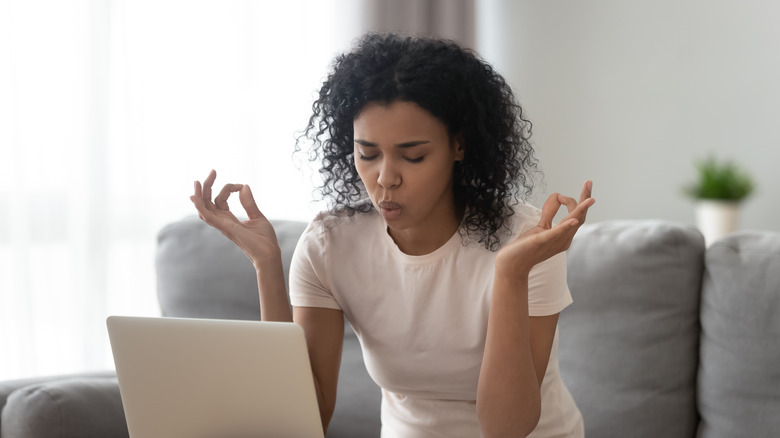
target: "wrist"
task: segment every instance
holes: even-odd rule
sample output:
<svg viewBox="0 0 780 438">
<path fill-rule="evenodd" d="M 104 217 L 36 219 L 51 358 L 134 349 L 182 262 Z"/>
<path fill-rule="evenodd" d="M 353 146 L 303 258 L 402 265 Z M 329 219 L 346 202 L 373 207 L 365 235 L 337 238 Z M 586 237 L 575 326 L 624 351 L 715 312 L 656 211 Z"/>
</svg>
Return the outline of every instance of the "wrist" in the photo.
<svg viewBox="0 0 780 438">
<path fill-rule="evenodd" d="M 494 274 L 496 278 L 507 278 L 516 281 L 527 280 L 533 265 L 526 263 L 521 260 L 519 261 L 514 258 L 504 256 L 499 252 L 496 258 Z"/>
<path fill-rule="evenodd" d="M 281 248 L 277 246 L 276 247 L 259 255 L 250 258 L 255 269 L 258 273 L 270 270 L 276 270 L 282 266 L 281 253 Z"/>
</svg>

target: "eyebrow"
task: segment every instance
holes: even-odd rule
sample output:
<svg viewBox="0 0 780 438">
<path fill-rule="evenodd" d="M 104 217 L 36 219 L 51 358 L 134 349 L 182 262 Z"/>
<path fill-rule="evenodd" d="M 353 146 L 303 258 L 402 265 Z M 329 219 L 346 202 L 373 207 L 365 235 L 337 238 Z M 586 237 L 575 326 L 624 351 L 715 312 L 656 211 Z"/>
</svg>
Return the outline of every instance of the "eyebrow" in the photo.
<svg viewBox="0 0 780 438">
<path fill-rule="evenodd" d="M 399 148 L 409 148 L 420 145 L 430 143 L 430 140 L 421 140 L 419 141 L 413 141 L 396 144 L 395 146 Z M 354 139 L 355 143 L 357 143 L 367 147 L 375 147 L 379 146 L 376 143 L 360 139 Z"/>
</svg>

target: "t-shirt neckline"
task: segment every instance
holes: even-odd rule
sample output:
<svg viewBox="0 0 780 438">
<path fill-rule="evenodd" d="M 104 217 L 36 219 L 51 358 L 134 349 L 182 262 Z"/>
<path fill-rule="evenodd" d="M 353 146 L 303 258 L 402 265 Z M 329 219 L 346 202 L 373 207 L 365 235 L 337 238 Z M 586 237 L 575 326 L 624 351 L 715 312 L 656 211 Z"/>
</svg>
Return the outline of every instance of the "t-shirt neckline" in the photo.
<svg viewBox="0 0 780 438">
<path fill-rule="evenodd" d="M 462 239 L 460 233 L 460 228 L 457 229 L 447 242 L 432 252 L 424 255 L 410 255 L 403 252 L 398 246 L 388 232 L 388 227 L 385 221 L 380 215 L 376 215 L 381 232 L 383 240 L 393 255 L 405 263 L 417 265 L 433 263 L 440 260 L 455 251 L 462 243 Z"/>
</svg>

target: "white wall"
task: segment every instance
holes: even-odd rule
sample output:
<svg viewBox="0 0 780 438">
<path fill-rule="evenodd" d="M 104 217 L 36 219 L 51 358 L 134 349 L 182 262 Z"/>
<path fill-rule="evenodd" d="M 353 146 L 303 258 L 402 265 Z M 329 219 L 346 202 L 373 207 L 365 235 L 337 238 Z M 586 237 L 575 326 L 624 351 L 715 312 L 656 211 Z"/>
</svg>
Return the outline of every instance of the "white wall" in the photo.
<svg viewBox="0 0 780 438">
<path fill-rule="evenodd" d="M 693 162 L 711 152 L 735 160 L 753 173 L 759 190 L 745 203 L 741 228 L 780 230 L 780 203 L 776 192 L 780 187 L 780 131 L 777 127 L 780 114 L 780 1 L 674 0 L 640 1 L 612 0 L 567 1 L 483 0 L 477 4 L 477 50 L 506 76 L 534 124 L 534 142 L 546 176 L 546 186 L 536 194 L 537 205 L 545 194 L 556 191 L 578 194 L 583 180 L 594 179 L 596 204 L 588 220 L 658 218 L 693 223 L 693 206 L 679 188 L 694 177 Z"/>
</svg>

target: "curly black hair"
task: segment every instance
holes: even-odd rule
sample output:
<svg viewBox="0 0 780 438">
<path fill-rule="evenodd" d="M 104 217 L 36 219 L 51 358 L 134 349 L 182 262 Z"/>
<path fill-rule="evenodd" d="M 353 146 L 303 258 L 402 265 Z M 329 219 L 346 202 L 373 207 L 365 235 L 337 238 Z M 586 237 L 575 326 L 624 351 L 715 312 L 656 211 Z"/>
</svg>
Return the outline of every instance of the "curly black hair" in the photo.
<svg viewBox="0 0 780 438">
<path fill-rule="evenodd" d="M 526 199 L 533 187 L 532 173 L 538 171 L 533 149 L 530 143 L 531 122 L 523 118 L 523 111 L 503 77 L 473 52 L 452 41 L 417 37 L 404 37 L 392 34 L 369 34 L 361 38 L 354 49 L 337 57 L 312 106 L 313 113 L 306 128 L 296 142 L 296 152 L 301 150 L 299 144 L 304 137 L 313 143 L 309 153 L 309 160 L 321 162 L 322 186 L 318 189 L 333 211 L 346 211 L 349 215 L 373 210 L 372 203 L 360 202 L 365 196 L 365 188 L 355 168 L 353 149 L 353 122 L 368 102 L 390 103 L 396 100 L 414 102 L 445 123 L 450 136 L 457 136 L 465 145 L 465 160 L 454 165 L 453 188 L 456 204 L 466 207 L 460 232 L 483 244 L 487 250 L 496 251 L 509 233 L 509 220 L 519 199 Z"/>
</svg>

